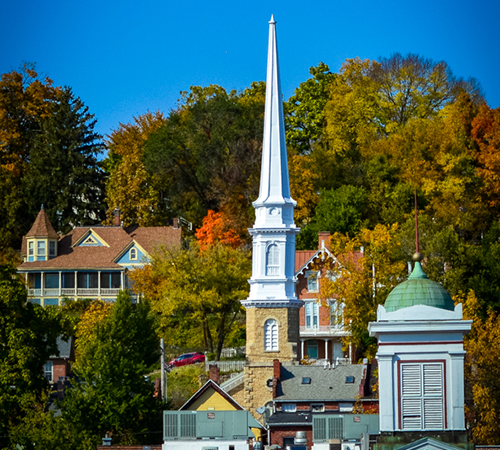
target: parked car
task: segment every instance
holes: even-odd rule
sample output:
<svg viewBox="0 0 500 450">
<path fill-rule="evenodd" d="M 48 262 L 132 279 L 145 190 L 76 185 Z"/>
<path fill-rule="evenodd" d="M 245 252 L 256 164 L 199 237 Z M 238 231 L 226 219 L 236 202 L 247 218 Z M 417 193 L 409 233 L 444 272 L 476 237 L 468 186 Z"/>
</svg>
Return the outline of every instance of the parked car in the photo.
<svg viewBox="0 0 500 450">
<path fill-rule="evenodd" d="M 178 367 L 191 364 L 205 362 L 205 354 L 197 352 L 192 352 L 194 353 L 189 353 L 183 354 L 169 362 L 169 366 L 174 367 Z"/>
</svg>

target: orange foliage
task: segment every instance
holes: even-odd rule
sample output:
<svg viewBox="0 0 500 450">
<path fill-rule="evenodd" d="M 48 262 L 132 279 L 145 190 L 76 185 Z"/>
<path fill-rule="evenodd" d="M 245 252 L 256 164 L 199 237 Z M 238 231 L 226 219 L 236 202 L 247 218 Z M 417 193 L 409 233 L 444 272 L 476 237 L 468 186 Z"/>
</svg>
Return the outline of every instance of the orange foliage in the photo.
<svg viewBox="0 0 500 450">
<path fill-rule="evenodd" d="M 483 104 L 480 109 L 479 113 L 472 122 L 472 136 L 476 142 L 479 148 L 477 159 L 480 164 L 479 173 L 486 182 L 489 195 L 491 195 L 490 203 L 491 207 L 500 204 L 500 107 L 496 109 L 491 109 L 488 105 Z"/>
<path fill-rule="evenodd" d="M 196 231 L 195 235 L 202 251 L 218 242 L 224 245 L 227 245 L 235 249 L 241 246 L 242 242 L 236 230 L 230 227 L 230 222 L 224 213 L 217 213 L 209 209 L 207 216 L 203 220 L 203 226 Z"/>
</svg>

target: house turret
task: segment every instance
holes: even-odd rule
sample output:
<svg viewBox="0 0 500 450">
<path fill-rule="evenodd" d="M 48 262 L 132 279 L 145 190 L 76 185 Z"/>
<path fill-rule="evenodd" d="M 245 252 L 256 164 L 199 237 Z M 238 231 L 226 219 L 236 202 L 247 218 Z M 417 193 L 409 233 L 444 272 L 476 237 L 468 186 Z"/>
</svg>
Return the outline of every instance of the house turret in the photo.
<svg viewBox="0 0 500 450">
<path fill-rule="evenodd" d="M 45 261 L 57 257 L 57 244 L 59 236 L 53 227 L 42 204 L 42 206 L 39 213 L 33 225 L 24 238 L 26 241 L 26 254 L 24 255 L 25 261 L 29 262 L 36 261 Z"/>
</svg>

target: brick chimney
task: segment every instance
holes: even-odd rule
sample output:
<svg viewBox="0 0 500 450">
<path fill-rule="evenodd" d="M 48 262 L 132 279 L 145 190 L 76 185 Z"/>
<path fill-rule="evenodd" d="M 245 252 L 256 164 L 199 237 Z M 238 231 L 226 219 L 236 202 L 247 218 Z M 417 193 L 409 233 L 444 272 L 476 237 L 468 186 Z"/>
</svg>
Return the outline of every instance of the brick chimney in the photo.
<svg viewBox="0 0 500 450">
<path fill-rule="evenodd" d="M 179 227 L 179 219 L 177 218 L 173 218 L 173 227 L 174 229 L 178 229 Z"/>
<path fill-rule="evenodd" d="M 281 376 L 281 364 L 279 360 L 274 358 L 273 363 L 273 379 L 272 392 L 273 398 L 274 400 L 277 396 L 277 392 L 278 384 L 280 380 Z"/>
<path fill-rule="evenodd" d="M 114 212 L 114 226 L 120 226 L 121 224 L 121 212 L 118 206 L 116 206 Z"/>
<path fill-rule="evenodd" d="M 218 385 L 220 385 L 220 370 L 218 366 L 216 365 L 210 365 L 209 368 L 209 377 L 212 381 Z"/>
<path fill-rule="evenodd" d="M 330 241 L 330 232 L 328 231 L 322 231 L 318 232 L 318 249 L 327 248 L 329 247 Z"/>
</svg>

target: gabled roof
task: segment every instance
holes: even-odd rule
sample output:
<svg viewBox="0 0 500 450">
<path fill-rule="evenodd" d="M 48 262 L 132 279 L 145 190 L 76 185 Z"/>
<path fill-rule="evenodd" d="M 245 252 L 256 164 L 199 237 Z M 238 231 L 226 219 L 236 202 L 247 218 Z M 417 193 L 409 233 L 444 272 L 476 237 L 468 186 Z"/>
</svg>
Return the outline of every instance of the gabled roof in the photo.
<svg viewBox="0 0 500 450">
<path fill-rule="evenodd" d="M 359 397 L 360 387 L 363 377 L 364 366 L 360 364 L 353 364 L 351 365 L 339 365 L 332 369 L 325 368 L 321 366 L 289 366 L 283 365 L 281 368 L 281 380 L 275 401 L 277 402 L 308 401 L 343 401 L 354 402 Z M 347 377 L 354 377 L 353 383 L 346 383 Z M 310 384 L 304 384 L 302 378 L 310 378 Z"/>
<path fill-rule="evenodd" d="M 308 250 L 304 251 L 296 251 L 295 273 L 296 275 L 303 274 L 305 270 L 309 269 L 313 262 L 319 258 L 327 256 L 332 258 L 336 260 L 333 254 L 326 248 L 322 248 L 315 251 Z"/>
<path fill-rule="evenodd" d="M 45 237 L 54 238 L 58 239 L 60 237 L 54 229 L 42 205 L 42 206 L 33 225 L 26 235 L 26 237 Z"/>
<path fill-rule="evenodd" d="M 436 439 L 430 438 L 423 438 L 404 446 L 400 447 L 399 446 L 399 450 L 456 450 L 461 448 L 461 447 L 440 441 Z"/>
<path fill-rule="evenodd" d="M 230 395 L 220 388 L 220 386 L 210 379 L 184 404 L 178 411 L 187 410 L 205 393 L 210 390 L 212 390 L 216 392 L 220 395 L 227 401 L 237 410 L 244 410 L 244 408 L 235 401 Z"/>
<path fill-rule="evenodd" d="M 129 245 L 134 241 L 150 254 L 157 245 L 173 246 L 180 245 L 181 239 L 181 228 L 165 227 L 140 227 L 134 226 L 130 227 L 104 226 L 87 226 L 85 227 L 77 227 L 67 234 L 59 239 L 57 257 L 46 261 L 25 262 L 18 267 L 19 270 L 30 270 L 41 269 L 45 270 L 78 269 L 119 269 L 123 267 L 115 262 L 115 258 Z M 76 246 L 73 245 L 92 230 L 109 245 L 107 246 Z M 24 239 L 22 254 L 26 255 L 26 244 Z"/>
<path fill-rule="evenodd" d="M 63 339 L 64 338 L 60 335 L 57 339 L 57 341 L 58 355 L 52 355 L 51 354 L 50 359 L 61 358 L 68 359 L 72 358 L 73 344 L 73 337 L 70 336 L 67 340 Z"/>
</svg>

